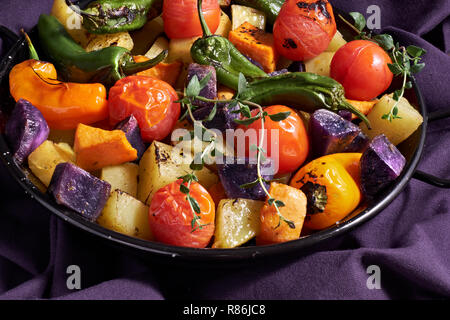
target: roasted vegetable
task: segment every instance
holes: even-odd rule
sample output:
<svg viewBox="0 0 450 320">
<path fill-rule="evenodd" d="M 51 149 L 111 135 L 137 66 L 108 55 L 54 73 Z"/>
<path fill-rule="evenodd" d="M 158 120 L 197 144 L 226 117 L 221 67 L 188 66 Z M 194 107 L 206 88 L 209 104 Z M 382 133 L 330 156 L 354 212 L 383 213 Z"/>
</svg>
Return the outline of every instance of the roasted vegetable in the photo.
<svg viewBox="0 0 450 320">
<path fill-rule="evenodd" d="M 373 139 L 369 146 L 362 156 L 361 159 L 361 185 L 364 195 L 370 198 L 374 197 L 377 193 L 388 186 L 399 177 L 405 167 L 406 161 L 404 157 L 396 147 L 383 135 L 379 135 Z"/>
<path fill-rule="evenodd" d="M 128 32 L 118 32 L 120 33 L 108 34 L 100 34 L 96 35 L 90 34 L 88 42 L 84 47 L 85 51 L 90 52 L 98 51 L 110 47 L 119 47 L 124 48 L 130 51 L 134 48 L 134 44 L 133 40 Z"/>
<path fill-rule="evenodd" d="M 266 18 L 264 13 L 254 8 L 238 5 L 231 5 L 232 26 L 232 30 L 234 30 L 241 26 L 243 23 L 247 22 L 259 29 L 265 30 L 266 24 Z"/>
<path fill-rule="evenodd" d="M 173 147 L 160 142 L 154 141 L 144 154 L 139 164 L 138 199 L 149 205 L 155 192 L 176 180 L 180 177 L 192 172 L 190 168 L 193 158 L 192 154 L 183 153 L 183 149 Z M 207 189 L 219 181 L 218 176 L 206 167 L 201 170 L 196 172 L 200 184 Z"/>
<path fill-rule="evenodd" d="M 6 139 L 10 145 L 12 154 L 15 160 L 20 164 L 24 162 L 30 154 L 46 140 L 49 134 L 49 128 L 41 112 L 28 101 L 20 99 L 16 104 L 5 126 L 5 133 Z"/>
<path fill-rule="evenodd" d="M 327 49 L 326 48 L 326 52 L 334 52 L 338 51 L 341 47 L 345 45 L 347 42 L 343 37 L 343 35 L 338 31 L 337 30 L 329 45 Z"/>
<path fill-rule="evenodd" d="M 278 15 L 285 0 L 234 0 L 235 3 L 254 8 L 259 10 L 263 12 L 266 16 L 269 23 L 272 24 L 274 23 Z"/>
<path fill-rule="evenodd" d="M 31 171 L 47 188 L 49 185 L 55 169 L 58 164 L 68 162 L 75 163 L 76 159 L 75 153 L 69 145 L 65 143 L 53 143 L 52 141 L 46 140 L 35 150 L 28 156 L 28 164 Z"/>
<path fill-rule="evenodd" d="M 343 152 L 361 132 L 360 128 L 351 122 L 330 111 L 324 109 L 320 109 L 313 113 L 310 119 L 309 126 L 309 130 L 311 141 L 311 145 L 314 156 L 318 157 L 329 154 Z"/>
<path fill-rule="evenodd" d="M 262 245 L 285 242 L 298 239 L 300 235 L 306 215 L 307 201 L 305 194 L 300 190 L 283 184 L 272 182 L 269 191 L 272 197 L 284 203 L 284 206 L 280 207 L 279 210 L 282 216 L 294 224 L 291 226 L 281 220 L 280 216 L 273 205 L 269 204 L 268 199 L 260 211 L 260 232 L 256 239 L 258 245 Z"/>
<path fill-rule="evenodd" d="M 139 161 L 146 149 L 146 147 L 142 139 L 140 129 L 137 121 L 135 117 L 132 115 L 120 122 L 115 126 L 115 130 L 121 130 L 124 132 L 127 139 L 131 145 L 137 152 L 137 157 L 136 161 Z"/>
<path fill-rule="evenodd" d="M 129 236 L 140 238 L 146 240 L 153 240 L 153 236 L 150 229 L 148 215 L 149 207 L 144 204 L 130 195 L 119 190 L 114 190 L 105 205 L 97 221 L 97 223 L 106 228 Z"/>
<path fill-rule="evenodd" d="M 200 81 L 209 75 L 209 80 L 205 87 L 200 91 L 199 96 L 209 99 L 215 99 L 217 96 L 217 82 L 216 71 L 213 66 L 209 66 L 201 65 L 195 63 L 189 64 L 188 71 L 187 82 L 189 83 L 194 76 L 197 76 L 197 79 Z M 195 99 L 194 104 L 198 106 L 207 106 L 211 103 L 196 100 Z"/>
<path fill-rule="evenodd" d="M 162 52 L 166 50 L 169 50 L 169 42 L 164 36 L 157 38 L 153 44 L 147 52 L 146 50 L 145 57 L 152 59 L 157 56 Z"/>
<path fill-rule="evenodd" d="M 407 139 L 410 135 L 414 133 L 423 122 L 423 116 L 410 104 L 406 98 L 401 98 L 397 106 L 398 110 L 397 116 L 401 118 L 390 121 L 383 119 L 383 115 L 388 114 L 391 110 L 396 102 L 391 95 L 384 95 L 369 113 L 368 117 L 372 125 L 372 130 L 368 130 L 367 126 L 363 124 L 360 125 L 361 128 L 371 139 L 381 134 L 384 134 L 392 144 L 397 145 Z"/>
<path fill-rule="evenodd" d="M 265 77 L 267 74 L 249 61 L 239 50 L 237 50 L 229 40 L 221 36 L 216 35 L 212 35 L 205 21 L 201 12 L 201 8 L 202 0 L 198 0 L 198 10 L 203 31 L 203 37 L 196 40 L 192 46 L 190 51 L 192 59 L 196 62 L 203 65 L 211 65 L 216 68 L 217 78 L 220 83 L 236 90 L 238 87 L 239 72 L 248 77 Z"/>
<path fill-rule="evenodd" d="M 306 68 L 304 62 L 300 61 L 295 61 L 291 63 L 290 63 L 288 67 L 288 71 L 291 72 L 305 72 L 306 70 Z"/>
<path fill-rule="evenodd" d="M 199 248 L 205 248 L 209 243 L 214 233 L 215 205 L 212 199 L 204 187 L 196 182 L 189 183 L 189 187 L 184 184 L 189 190 L 189 196 L 196 201 L 198 207 L 198 211 L 195 218 L 192 206 L 192 202 L 188 202 L 186 194 L 181 191 L 180 186 L 184 182 L 180 179 L 165 186 L 157 191 L 154 195 L 150 205 L 149 214 L 149 220 L 151 229 L 157 241 L 168 244 L 180 246 Z"/>
<path fill-rule="evenodd" d="M 97 84 L 63 83 L 57 80 L 57 75 L 55 67 L 51 63 L 30 59 L 14 66 L 9 75 L 10 92 L 16 101 L 20 99 L 25 99 L 29 101 L 41 111 L 50 128 L 64 130 L 75 129 L 77 125 L 81 122 L 88 124 L 94 123 L 107 118 L 108 114 L 107 102 L 106 97 L 107 91 L 103 85 Z"/>
<path fill-rule="evenodd" d="M 333 225 L 341 220 L 356 209 L 361 200 L 361 194 L 358 182 L 360 153 L 347 153 L 345 154 L 335 154 L 322 157 L 314 160 L 299 170 L 291 180 L 290 185 L 303 191 L 308 199 L 307 206 L 307 215 L 305 219 L 305 226 L 310 229 L 315 230 L 321 230 Z"/>
<path fill-rule="evenodd" d="M 52 179 L 48 188 L 48 193 L 54 197 L 57 203 L 73 210 L 88 220 L 94 222 L 99 216 L 110 195 L 111 186 L 106 182 L 99 179 L 73 164 L 69 163 L 61 163 L 56 166 Z"/>
<path fill-rule="evenodd" d="M 53 5 L 51 11 L 51 15 L 55 17 L 59 21 L 74 40 L 79 44 L 84 47 L 86 46 L 90 37 L 88 32 L 82 25 L 82 18 L 71 10 L 67 4 L 65 0 L 54 0 Z"/>
<path fill-rule="evenodd" d="M 276 69 L 278 59 L 278 55 L 274 48 L 273 39 L 273 35 L 262 30 L 254 26 L 248 22 L 245 22 L 236 29 L 231 31 L 228 36 L 230 41 L 240 52 L 261 64 L 265 72 L 268 73 L 274 72 Z"/>
<path fill-rule="evenodd" d="M 164 32 L 163 20 L 161 16 L 159 16 L 147 22 L 141 29 L 134 31 L 130 33 L 134 43 L 134 46 L 131 52 L 134 55 L 145 55 L 154 44 L 156 41 Z M 148 57 L 153 58 L 154 57 Z"/>
<path fill-rule="evenodd" d="M 318 56 L 307 61 L 305 61 L 305 71 L 308 72 L 315 73 L 320 75 L 329 77 L 330 75 L 330 67 L 332 59 L 334 55 L 334 52 L 324 52 L 319 55 Z"/>
<path fill-rule="evenodd" d="M 111 191 L 119 190 L 127 193 L 133 197 L 137 197 L 137 189 L 138 179 L 139 165 L 132 163 L 125 163 L 120 165 L 114 166 L 110 166 L 102 168 L 100 175 L 100 179 L 108 182 L 111 186 Z"/>
<path fill-rule="evenodd" d="M 368 146 L 370 142 L 370 140 L 367 135 L 366 135 L 361 131 L 353 140 L 350 144 L 345 147 L 342 152 L 349 153 L 353 153 L 364 152 Z"/>
<path fill-rule="evenodd" d="M 120 47 L 110 47 L 97 51 L 87 52 L 72 39 L 58 20 L 54 17 L 43 14 L 39 17 L 38 25 L 39 37 L 41 46 L 54 63 L 62 72 L 61 77 L 73 82 L 101 82 L 109 86 L 114 84 L 118 80 L 127 75 L 133 74 L 150 68 L 162 61 L 167 56 L 167 52 L 164 52 L 154 59 L 140 63 L 135 63 L 128 49 Z"/>
<path fill-rule="evenodd" d="M 278 104 L 285 105 L 305 111 L 312 112 L 324 108 L 336 112 L 340 110 L 348 110 L 355 114 L 370 126 L 370 124 L 364 114 L 347 102 L 343 87 L 333 79 L 315 74 L 304 72 L 296 72 L 294 73 L 288 73 L 273 77 L 269 77 L 254 81 L 249 83 L 247 89 L 239 95 L 242 100 L 248 100 L 264 106 L 276 105 Z"/>
<path fill-rule="evenodd" d="M 258 200 L 265 200 L 266 195 L 261 185 L 257 184 L 249 187 L 241 187 L 253 182 L 258 178 L 256 160 L 251 162 L 249 158 L 237 158 L 231 163 L 217 164 L 219 176 L 228 197 L 234 199 L 238 198 Z M 265 162 L 261 163 L 261 175 L 266 181 L 270 181 L 273 177 L 274 173 L 273 162 L 269 157 Z M 267 189 L 269 187 L 267 183 L 266 185 Z"/>
<path fill-rule="evenodd" d="M 229 108 L 229 104 L 225 103 L 217 103 L 216 108 L 216 113 L 213 119 L 209 121 L 204 121 L 203 123 L 206 128 L 215 129 L 225 132 L 228 129 L 234 129 L 238 126 L 234 120 L 239 119 L 240 115 L 237 113 L 232 113 L 238 109 L 237 106 L 232 109 Z M 195 110 L 193 113 L 194 118 L 197 120 L 202 120 L 207 119 L 211 112 L 214 106 L 210 105 Z"/>
<path fill-rule="evenodd" d="M 100 169 L 107 166 L 118 165 L 127 162 L 137 160 L 137 150 L 132 147 L 123 131 L 119 130 L 109 131 L 80 124 L 79 125 L 76 131 L 74 148 L 76 155 L 76 161 L 77 165 L 86 170 L 93 171 Z"/>
<path fill-rule="evenodd" d="M 376 104 L 377 104 L 379 100 L 365 101 L 360 101 L 347 99 L 348 102 L 365 115 L 368 115 Z M 356 119 L 356 115 L 352 115 L 352 120 Z"/>
<path fill-rule="evenodd" d="M 143 27 L 147 20 L 147 13 L 155 0 L 99 0 L 91 2 L 86 9 L 82 10 L 73 4 L 71 0 L 66 0 L 66 4 L 75 12 L 83 17 L 83 26 L 91 33 L 99 34 L 112 33 L 134 30 Z"/>
<path fill-rule="evenodd" d="M 213 248 L 234 248 L 244 244 L 259 234 L 260 224 L 260 212 L 265 202 L 246 199 L 227 199 L 219 202 L 216 214 L 216 224 Z"/>
</svg>

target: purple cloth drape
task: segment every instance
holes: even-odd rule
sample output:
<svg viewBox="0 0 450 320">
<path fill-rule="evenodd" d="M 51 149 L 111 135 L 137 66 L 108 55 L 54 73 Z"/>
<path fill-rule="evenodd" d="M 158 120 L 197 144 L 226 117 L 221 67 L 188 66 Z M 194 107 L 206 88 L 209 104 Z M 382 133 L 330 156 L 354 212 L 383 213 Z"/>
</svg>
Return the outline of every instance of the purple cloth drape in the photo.
<svg viewBox="0 0 450 320">
<path fill-rule="evenodd" d="M 165 266 L 143 261 L 135 256 L 109 246 L 56 218 L 25 194 L 0 164 L 0 299 L 25 299 L 46 298 L 69 299 L 155 299 L 178 298 L 213 299 L 380 299 L 403 298 L 450 298 L 450 193 L 413 180 L 399 197 L 385 210 L 372 220 L 346 235 L 330 241 L 317 251 L 286 260 L 278 259 L 257 265 L 226 269 L 204 269 L 193 274 L 191 270 L 173 265 Z M 365 12 L 368 6 L 376 4 L 381 8 L 382 27 L 396 37 L 403 44 L 415 44 L 428 50 L 425 60 L 427 67 L 417 78 L 430 112 L 450 108 L 450 0 L 333 0 L 332 5 L 345 11 Z M 419 167 L 423 171 L 450 178 L 450 119 L 430 124 L 423 158 Z M 49 12 L 52 1 L 2 0 L 0 23 L 18 32 L 21 27 L 28 29 L 36 24 L 39 14 Z M 81 270 L 81 290 L 68 290 L 66 283 L 68 275 L 66 271 L 69 265 L 78 265 Z M 381 270 L 381 289 L 368 290 L 366 283 L 369 276 L 366 268 L 376 264 Z"/>
</svg>

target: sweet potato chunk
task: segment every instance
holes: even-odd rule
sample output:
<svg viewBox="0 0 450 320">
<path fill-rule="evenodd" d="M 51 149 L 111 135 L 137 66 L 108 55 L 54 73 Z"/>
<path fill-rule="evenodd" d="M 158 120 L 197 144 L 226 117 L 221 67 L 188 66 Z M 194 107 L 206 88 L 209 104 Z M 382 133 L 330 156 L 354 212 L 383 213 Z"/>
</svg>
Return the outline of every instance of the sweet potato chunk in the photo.
<svg viewBox="0 0 450 320">
<path fill-rule="evenodd" d="M 228 38 L 240 52 L 261 64 L 265 72 L 270 73 L 275 71 L 278 59 L 278 56 L 275 50 L 273 42 L 273 35 L 265 32 L 249 23 L 245 22 L 237 29 L 230 31 Z"/>
<path fill-rule="evenodd" d="M 79 124 L 76 131 L 75 138 L 75 145 L 74 147 L 77 159 L 76 160 L 77 165 L 86 170 L 93 171 L 100 169 L 107 166 L 118 165 L 127 162 L 133 161 L 137 159 L 137 150 L 132 147 L 123 131 L 119 130 L 108 131 L 88 126 L 83 124 Z"/>
</svg>

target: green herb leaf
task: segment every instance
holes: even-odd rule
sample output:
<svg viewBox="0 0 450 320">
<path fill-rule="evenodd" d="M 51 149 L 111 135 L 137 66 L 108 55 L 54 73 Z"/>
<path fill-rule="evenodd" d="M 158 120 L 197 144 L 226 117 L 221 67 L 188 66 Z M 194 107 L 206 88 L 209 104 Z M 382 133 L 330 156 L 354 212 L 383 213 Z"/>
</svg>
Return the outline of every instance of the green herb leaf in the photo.
<svg viewBox="0 0 450 320">
<path fill-rule="evenodd" d="M 201 90 L 200 83 L 197 76 L 195 75 L 194 75 L 189 82 L 186 88 L 186 96 L 191 97 L 193 97 L 198 96 Z"/>
<path fill-rule="evenodd" d="M 396 101 L 400 101 L 399 100 L 402 94 L 402 91 L 401 90 L 398 90 L 394 91 L 393 95 L 393 99 Z"/>
<path fill-rule="evenodd" d="M 259 184 L 260 182 L 260 180 L 258 179 L 252 182 L 241 185 L 240 184 L 240 188 L 244 189 L 248 189 L 253 187 Z"/>
<path fill-rule="evenodd" d="M 245 77 L 242 73 L 239 73 L 238 87 L 237 96 L 238 96 L 244 92 L 247 88 L 247 81 Z"/>
<path fill-rule="evenodd" d="M 281 112 L 276 114 L 270 115 L 269 114 L 269 118 L 273 121 L 278 122 L 282 121 L 286 119 L 290 116 L 291 112 L 289 111 L 287 112 Z"/>
<path fill-rule="evenodd" d="M 217 112 L 217 103 L 215 103 L 213 108 L 208 116 L 204 121 L 206 122 L 211 121 L 213 120 Z"/>
<path fill-rule="evenodd" d="M 190 165 L 190 169 L 197 171 L 202 170 L 204 166 L 203 160 L 203 156 L 201 152 L 199 152 L 195 154 L 194 159 Z"/>
<path fill-rule="evenodd" d="M 366 20 L 364 16 L 361 13 L 357 12 L 350 12 L 349 15 L 353 18 L 355 23 L 355 27 L 360 31 L 361 31 L 365 28 L 366 24 Z"/>
<path fill-rule="evenodd" d="M 412 45 L 411 45 L 407 47 L 407 50 L 408 54 L 415 58 L 423 56 L 426 52 L 426 50 L 422 48 Z"/>
<path fill-rule="evenodd" d="M 381 34 L 373 37 L 373 38 L 384 50 L 389 51 L 393 49 L 394 47 L 394 41 L 391 35 L 385 34 Z"/>
<path fill-rule="evenodd" d="M 248 106 L 244 104 L 239 103 L 240 109 L 241 110 L 239 110 L 242 115 L 247 118 L 251 118 L 251 111 L 249 107 L 250 106 Z"/>
<path fill-rule="evenodd" d="M 199 205 L 197 201 L 197 200 L 190 196 L 187 197 L 187 198 L 191 205 L 195 213 L 200 214 L 201 212 L 200 206 Z M 198 217 L 197 218 L 198 220 Z"/>
<path fill-rule="evenodd" d="M 412 87 L 412 83 L 413 82 L 410 81 L 406 82 L 405 87 L 407 89 L 411 89 Z"/>
<path fill-rule="evenodd" d="M 280 200 L 276 200 L 275 203 L 278 207 L 285 207 L 285 203 Z"/>
<path fill-rule="evenodd" d="M 257 113 L 259 114 L 254 117 L 246 119 L 235 119 L 234 122 L 238 124 L 245 125 L 249 125 L 260 119 L 261 119 L 261 117 L 260 113 Z"/>
<path fill-rule="evenodd" d="M 425 66 L 425 64 L 423 63 L 418 63 L 411 66 L 411 72 L 415 74 L 416 73 L 420 73 L 418 72 L 422 71 Z"/>
<path fill-rule="evenodd" d="M 200 89 L 200 91 L 207 86 L 208 82 L 209 82 L 212 75 L 212 74 L 210 71 L 203 79 L 199 81 Z"/>
<path fill-rule="evenodd" d="M 180 191 L 185 194 L 189 194 L 190 190 L 188 187 L 183 184 L 181 184 L 180 187 Z"/>
<path fill-rule="evenodd" d="M 396 64 L 388 64 L 388 66 L 391 72 L 395 75 L 399 75 L 404 71 Z"/>
</svg>

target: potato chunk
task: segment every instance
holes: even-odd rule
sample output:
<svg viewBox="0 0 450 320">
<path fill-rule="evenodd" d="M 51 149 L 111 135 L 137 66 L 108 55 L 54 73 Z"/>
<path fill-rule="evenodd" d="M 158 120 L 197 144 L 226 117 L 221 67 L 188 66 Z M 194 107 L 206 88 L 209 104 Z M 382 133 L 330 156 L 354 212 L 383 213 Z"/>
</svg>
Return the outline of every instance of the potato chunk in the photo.
<svg viewBox="0 0 450 320">
<path fill-rule="evenodd" d="M 129 236 L 136 237 L 146 240 L 152 240 L 153 238 L 149 225 L 148 218 L 148 207 L 144 204 L 130 195 L 119 190 L 112 191 L 112 193 L 103 209 L 101 214 L 97 221 L 100 225 L 106 228 Z"/>
<path fill-rule="evenodd" d="M 389 113 L 391 109 L 396 103 L 392 95 L 384 95 L 367 116 L 372 126 L 372 130 L 369 130 L 365 124 L 361 123 L 360 127 L 369 138 L 373 138 L 381 134 L 384 134 L 392 144 L 397 145 L 405 140 L 416 131 L 418 127 L 422 124 L 423 118 L 419 112 L 410 104 L 406 98 L 402 98 L 398 104 L 398 115 L 402 119 L 394 119 L 390 121 L 381 118 L 382 116 Z"/>
<path fill-rule="evenodd" d="M 193 159 L 190 153 L 183 153 L 182 149 L 173 147 L 160 142 L 154 141 L 144 154 L 139 164 L 138 199 L 149 205 L 154 194 L 161 188 L 171 183 L 180 177 L 192 172 L 190 165 Z M 201 185 L 207 189 L 219 181 L 219 177 L 205 166 L 203 169 L 195 172 Z"/>
<path fill-rule="evenodd" d="M 334 52 L 338 51 L 341 47 L 345 45 L 347 42 L 343 37 L 343 36 L 338 30 L 332 39 L 327 49 L 326 48 L 326 52 Z"/>
<path fill-rule="evenodd" d="M 264 13 L 256 9 L 245 6 L 239 5 L 231 5 L 232 21 L 232 30 L 235 30 L 245 22 L 247 22 L 260 29 L 264 30 L 266 25 L 266 17 Z"/>
<path fill-rule="evenodd" d="M 260 225 L 260 211 L 265 202 L 246 199 L 227 199 L 219 202 L 218 208 L 216 214 L 216 223 L 214 248 L 232 248 L 237 247 L 249 241 L 259 233 Z"/>
<path fill-rule="evenodd" d="M 114 166 L 103 167 L 99 178 L 110 183 L 112 192 L 117 189 L 121 191 L 125 192 L 129 194 L 133 197 L 137 197 L 137 183 L 139 167 L 137 164 L 131 163 L 123 163 L 125 164 Z"/>
<path fill-rule="evenodd" d="M 319 75 L 330 77 L 330 70 L 331 62 L 335 53 L 333 52 L 323 52 L 318 56 L 305 62 L 306 73 L 307 72 L 315 73 Z"/>
<path fill-rule="evenodd" d="M 52 177 L 56 166 L 60 163 L 67 162 L 75 163 L 75 153 L 69 145 L 65 143 L 60 143 L 56 144 L 51 141 L 47 140 L 36 149 L 32 152 L 28 158 L 29 167 L 33 174 L 47 187 L 49 186 Z"/>
</svg>

